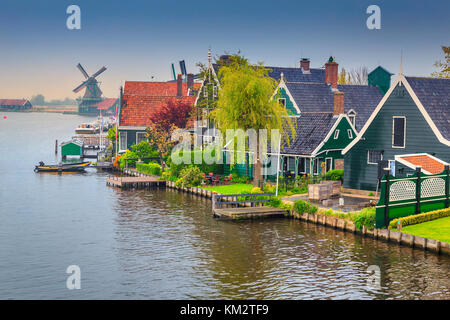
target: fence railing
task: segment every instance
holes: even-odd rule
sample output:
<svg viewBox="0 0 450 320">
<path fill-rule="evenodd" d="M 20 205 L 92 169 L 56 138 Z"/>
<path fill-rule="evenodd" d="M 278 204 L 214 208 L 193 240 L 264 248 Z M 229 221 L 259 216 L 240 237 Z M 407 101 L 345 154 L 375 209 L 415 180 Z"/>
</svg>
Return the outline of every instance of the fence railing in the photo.
<svg viewBox="0 0 450 320">
<path fill-rule="evenodd" d="M 212 201 L 212 207 L 214 211 L 218 206 L 229 205 L 234 205 L 239 206 L 247 203 L 253 206 L 258 203 L 263 203 L 270 202 L 270 197 L 275 195 L 275 193 L 250 193 L 248 194 L 213 194 Z"/>
<path fill-rule="evenodd" d="M 441 174 L 425 175 L 419 167 L 412 176 L 408 177 L 396 178 L 386 172 L 381 181 L 380 194 L 380 198 L 376 208 L 376 228 L 388 227 L 390 221 L 397 218 L 449 207 L 450 179 L 450 173 L 449 166 L 445 166 L 444 170 Z"/>
</svg>

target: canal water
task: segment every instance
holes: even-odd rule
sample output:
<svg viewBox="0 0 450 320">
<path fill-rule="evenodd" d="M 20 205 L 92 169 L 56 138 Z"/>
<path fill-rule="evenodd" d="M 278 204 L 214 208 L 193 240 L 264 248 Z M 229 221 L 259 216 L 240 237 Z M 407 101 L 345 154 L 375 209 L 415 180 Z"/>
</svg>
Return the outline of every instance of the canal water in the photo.
<svg viewBox="0 0 450 320">
<path fill-rule="evenodd" d="M 450 299 L 450 258 L 374 240 L 294 220 L 283 219 L 248 222 L 226 222 L 213 219 L 209 200 L 172 191 L 158 190 L 122 191 L 105 186 L 106 175 L 90 168 L 86 174 L 72 175 L 37 174 L 32 171 L 38 161 L 55 162 L 54 147 L 55 139 L 63 141 L 71 137 L 75 126 L 90 119 L 75 115 L 32 113 L 0 113 L 0 298 L 31 299 L 304 299 Z M 81 269 L 81 290 L 70 290 L 66 288 L 67 267 L 75 264 Z M 378 266 L 381 272 L 381 289 L 367 286 L 368 266 Z"/>
</svg>

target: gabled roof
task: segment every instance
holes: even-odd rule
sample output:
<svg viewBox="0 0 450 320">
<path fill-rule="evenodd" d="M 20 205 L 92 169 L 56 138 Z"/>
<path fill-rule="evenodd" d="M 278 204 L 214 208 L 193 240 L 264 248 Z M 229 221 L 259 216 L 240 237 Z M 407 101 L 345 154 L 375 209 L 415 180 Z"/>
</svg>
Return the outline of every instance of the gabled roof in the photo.
<svg viewBox="0 0 450 320">
<path fill-rule="evenodd" d="M 334 106 L 334 93 L 329 85 L 322 83 L 292 82 L 284 82 L 291 96 L 294 100 L 294 104 L 299 108 L 301 112 L 333 112 Z M 360 85 L 338 85 L 338 90 L 344 93 L 344 103 L 345 113 L 353 109 L 357 113 L 356 120 L 356 129 L 360 130 L 382 98 L 382 93 L 376 86 Z"/>
<path fill-rule="evenodd" d="M 450 133 L 449 110 L 450 103 L 449 99 L 450 87 L 450 79 L 421 78 L 413 77 L 406 77 L 400 72 L 388 91 L 380 102 L 363 127 L 359 132 L 358 136 L 342 151 L 342 154 L 346 154 L 363 136 L 366 131 L 396 87 L 401 84 L 405 87 L 407 91 L 430 127 L 440 142 L 445 145 L 450 146 Z"/>
<path fill-rule="evenodd" d="M 450 79 L 423 78 L 415 77 L 405 77 L 416 95 L 440 132 L 445 139 L 450 140 Z"/>
<path fill-rule="evenodd" d="M 425 153 L 419 154 L 413 154 L 399 155 L 395 156 L 395 160 L 401 163 L 410 168 L 414 169 L 419 166 L 421 167 L 424 173 L 429 174 L 438 174 L 444 171 L 445 167 L 444 166 L 449 164 L 437 158 Z"/>
<path fill-rule="evenodd" d="M 101 101 L 94 105 L 91 106 L 93 107 L 97 107 L 98 110 L 107 110 L 115 105 L 118 101 L 118 99 L 116 98 L 107 98 L 102 101 Z"/>
<path fill-rule="evenodd" d="M 129 95 L 154 96 L 177 96 L 177 82 L 159 82 L 137 81 L 126 81 L 124 88 L 124 94 Z M 188 87 L 186 82 L 182 82 L 182 95 L 186 97 L 187 93 Z M 193 86 L 194 90 L 198 90 L 202 83 L 194 83 Z"/>
<path fill-rule="evenodd" d="M 285 154 L 302 155 L 311 155 L 313 152 L 327 136 L 330 131 L 338 119 L 331 113 L 303 113 L 300 117 L 295 117 L 296 125 L 296 135 L 294 141 L 288 147 L 287 144 L 282 146 L 281 153 Z"/>
<path fill-rule="evenodd" d="M 7 106 L 23 106 L 29 101 L 25 99 L 0 99 L 0 105 Z"/>
<path fill-rule="evenodd" d="M 278 82 L 281 78 L 281 73 L 283 73 L 285 80 L 291 82 L 307 82 L 324 83 L 325 79 L 325 70 L 321 68 L 311 68 L 309 73 L 304 73 L 301 68 L 287 67 L 281 67 L 265 66 L 263 67 L 269 69 L 269 76 L 273 78 Z M 213 64 L 214 71 L 218 76 L 219 69 L 219 65 Z"/>
</svg>

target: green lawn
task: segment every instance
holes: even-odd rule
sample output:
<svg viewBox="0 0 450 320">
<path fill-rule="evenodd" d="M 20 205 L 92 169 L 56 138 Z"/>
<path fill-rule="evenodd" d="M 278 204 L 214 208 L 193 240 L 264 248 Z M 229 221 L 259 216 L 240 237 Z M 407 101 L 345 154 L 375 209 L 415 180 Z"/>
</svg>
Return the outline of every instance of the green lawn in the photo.
<svg viewBox="0 0 450 320">
<path fill-rule="evenodd" d="M 228 185 L 217 186 L 207 187 L 202 187 L 202 189 L 210 190 L 212 191 L 216 191 L 217 193 L 226 194 L 235 194 L 250 193 L 250 192 L 253 187 L 253 185 L 249 184 L 232 184 Z"/>
<path fill-rule="evenodd" d="M 422 223 L 408 226 L 402 228 L 402 232 L 409 234 L 416 235 L 422 237 L 438 240 L 450 243 L 450 217 L 446 217 Z"/>
</svg>

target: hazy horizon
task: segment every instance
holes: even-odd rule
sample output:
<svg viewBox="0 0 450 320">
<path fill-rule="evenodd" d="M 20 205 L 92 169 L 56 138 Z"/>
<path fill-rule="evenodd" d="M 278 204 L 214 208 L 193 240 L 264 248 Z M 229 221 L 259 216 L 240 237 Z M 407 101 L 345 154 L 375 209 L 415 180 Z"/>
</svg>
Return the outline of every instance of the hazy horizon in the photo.
<svg viewBox="0 0 450 320">
<path fill-rule="evenodd" d="M 330 55 L 334 56 L 339 65 L 347 70 L 365 66 L 371 70 L 380 64 L 392 73 L 398 73 L 402 51 L 404 74 L 414 76 L 428 76 L 435 70 L 434 61 L 444 59 L 440 45 L 449 45 L 450 22 L 447 16 L 450 6 L 449 1 L 367 1 L 363 0 L 302 2 L 298 1 L 242 1 L 230 0 L 226 4 L 201 0 L 188 2 L 182 1 L 84 1 L 75 2 L 81 9 L 81 30 L 69 30 L 66 26 L 66 8 L 73 3 L 65 0 L 25 1 L 4 0 L 0 14 L 0 41 L 5 44 L 0 51 L 0 98 L 30 98 L 37 94 L 43 94 L 47 100 L 70 98 L 74 99 L 84 93 L 71 92 L 84 78 L 76 66 L 80 62 L 91 75 L 104 65 L 109 68 L 98 77 L 104 96 L 116 97 L 125 80 L 163 81 L 172 80 L 171 63 L 179 70 L 178 60 L 185 60 L 188 72 L 197 73 L 196 62 L 206 63 L 208 48 L 216 55 L 239 50 L 252 62 L 261 61 L 270 66 L 298 67 L 300 58 L 307 57 L 311 59 L 311 68 L 322 67 Z M 369 30 L 366 26 L 366 9 L 371 3 L 381 7 L 381 30 Z"/>
</svg>

